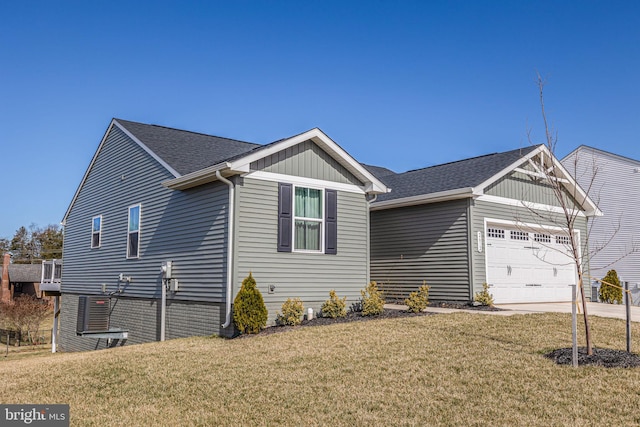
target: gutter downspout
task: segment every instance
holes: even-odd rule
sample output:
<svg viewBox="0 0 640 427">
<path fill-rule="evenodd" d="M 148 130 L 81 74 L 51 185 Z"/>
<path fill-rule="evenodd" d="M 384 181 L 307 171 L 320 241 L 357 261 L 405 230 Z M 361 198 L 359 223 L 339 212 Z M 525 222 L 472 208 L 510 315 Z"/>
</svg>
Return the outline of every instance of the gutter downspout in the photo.
<svg viewBox="0 0 640 427">
<path fill-rule="evenodd" d="M 226 328 L 231 324 L 231 299 L 232 277 L 233 272 L 232 265 L 233 259 L 234 213 L 235 191 L 234 183 L 222 176 L 219 170 L 215 170 L 216 179 L 226 184 L 229 188 L 228 228 L 228 237 L 227 260 L 227 278 L 226 301 L 226 312 L 225 323 L 221 325 L 222 330 Z"/>
</svg>

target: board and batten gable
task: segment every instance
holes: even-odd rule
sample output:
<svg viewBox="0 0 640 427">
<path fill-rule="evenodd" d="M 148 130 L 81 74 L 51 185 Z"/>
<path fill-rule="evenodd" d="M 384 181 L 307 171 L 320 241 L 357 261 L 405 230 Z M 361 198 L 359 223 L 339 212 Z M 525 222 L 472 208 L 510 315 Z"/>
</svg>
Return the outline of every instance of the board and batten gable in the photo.
<svg viewBox="0 0 640 427">
<path fill-rule="evenodd" d="M 458 200 L 371 211 L 371 279 L 376 281 L 388 299 L 405 299 L 422 285 L 424 280 L 430 286 L 429 295 L 431 299 L 468 301 L 470 291 L 468 217 L 469 199 Z"/>
<path fill-rule="evenodd" d="M 522 200 L 533 203 L 551 206 L 559 206 L 561 205 L 551 186 L 522 173 L 514 171 L 490 185 L 484 190 L 484 194 L 499 197 L 517 200 Z M 565 196 L 570 203 L 571 208 L 578 205 L 574 198 L 565 190 Z"/>
<path fill-rule="evenodd" d="M 169 293 L 168 299 L 208 302 L 223 302 L 226 266 L 228 186 L 215 182 L 184 191 L 176 191 L 165 188 L 160 182 L 173 177 L 166 169 L 116 126 L 112 126 L 93 163 L 67 216 L 65 225 L 63 277 L 61 288 L 63 293 L 82 294 L 102 294 L 102 284 L 106 285 L 107 294 L 120 290 L 116 297 L 159 298 L 161 294 L 161 264 L 168 260 L 174 261 L 174 276 L 180 280 L 180 290 L 176 293 Z M 139 258 L 127 259 L 128 207 L 141 204 Z M 91 220 L 96 215 L 102 215 L 101 244 L 99 248 L 91 248 Z M 119 282 L 119 274 L 131 277 L 131 282 Z"/>
<path fill-rule="evenodd" d="M 590 226 L 589 242 L 592 249 L 601 248 L 598 252 L 594 253 L 591 259 L 591 275 L 600 279 L 604 278 L 608 270 L 614 269 L 623 280 L 629 282 L 635 304 L 640 304 L 640 252 L 634 250 L 640 243 L 640 161 L 628 158 L 586 146 L 581 146 L 562 160 L 563 164 L 576 178 L 583 188 L 589 189 L 591 198 L 595 200 L 604 216 L 592 219 Z"/>
<path fill-rule="evenodd" d="M 362 186 L 362 182 L 337 161 L 329 155 L 312 141 L 308 140 L 301 143 L 275 153 L 251 163 L 250 167 L 252 171 L 260 171 L 322 180 Z"/>
<path fill-rule="evenodd" d="M 281 310 L 282 303 L 288 298 L 300 298 L 306 307 L 312 307 L 316 312 L 329 297 L 329 290 L 334 289 L 340 297 L 347 297 L 348 304 L 355 302 L 368 282 L 369 274 L 368 242 L 369 238 L 369 205 L 364 192 L 358 185 L 363 185 L 355 177 L 311 141 L 307 141 L 270 156 L 266 162 L 254 162 L 251 167 L 259 171 L 236 181 L 236 218 L 234 261 L 234 296 L 238 291 L 243 280 L 251 271 L 262 294 L 268 309 L 270 322 L 274 320 L 276 312 Z M 297 185 L 337 191 L 337 253 L 278 252 L 278 200 L 280 183 Z M 271 172 L 267 178 L 259 172 Z"/>
</svg>

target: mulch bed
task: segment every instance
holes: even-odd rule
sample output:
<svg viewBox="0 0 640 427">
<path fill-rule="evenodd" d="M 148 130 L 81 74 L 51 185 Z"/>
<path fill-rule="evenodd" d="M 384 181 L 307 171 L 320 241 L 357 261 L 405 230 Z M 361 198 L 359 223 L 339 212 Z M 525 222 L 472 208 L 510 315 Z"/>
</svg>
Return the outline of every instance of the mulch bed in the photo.
<svg viewBox="0 0 640 427">
<path fill-rule="evenodd" d="M 445 301 L 439 301 L 435 302 L 430 302 L 429 306 L 433 307 L 437 307 L 457 309 L 473 310 L 486 311 L 504 311 L 503 309 L 493 306 L 479 305 L 475 305 L 472 303 L 468 303 Z"/>
<path fill-rule="evenodd" d="M 640 356 L 621 350 L 598 348 L 594 348 L 591 356 L 587 355 L 586 347 L 578 347 L 578 365 L 581 366 L 587 365 L 598 366 L 609 368 L 627 368 L 640 367 Z M 572 365 L 572 347 L 553 350 L 543 356 L 553 360 L 558 364 L 563 365 Z"/>
<path fill-rule="evenodd" d="M 272 326 L 264 329 L 258 334 L 243 334 L 235 338 L 247 338 L 258 335 L 264 335 L 285 332 L 305 327 L 321 326 L 359 321 L 366 321 L 380 319 L 388 319 L 434 315 L 435 313 L 424 312 L 420 313 L 413 313 L 405 310 L 389 309 L 385 309 L 382 314 L 373 316 L 362 316 L 360 312 L 349 311 L 346 317 L 331 319 L 333 318 L 316 317 L 311 320 L 303 320 L 301 324 L 297 326 Z M 499 308 L 479 305 L 479 307 L 470 303 L 439 301 L 441 302 L 430 302 L 428 306 L 458 309 L 490 311 L 503 311 Z M 403 304 L 403 301 L 398 301 L 397 304 Z"/>
<path fill-rule="evenodd" d="M 371 316 L 363 316 L 358 312 L 348 312 L 346 316 L 341 318 L 335 318 L 315 317 L 311 320 L 303 320 L 301 324 L 296 326 L 272 326 L 264 329 L 258 334 L 242 334 L 236 338 L 247 338 L 258 335 L 264 335 L 285 332 L 301 328 L 345 323 L 359 321 L 365 321 L 383 319 L 389 319 L 409 317 L 414 317 L 434 315 L 436 313 L 421 312 L 423 313 L 414 313 L 403 310 L 385 309 L 382 314 Z"/>
</svg>

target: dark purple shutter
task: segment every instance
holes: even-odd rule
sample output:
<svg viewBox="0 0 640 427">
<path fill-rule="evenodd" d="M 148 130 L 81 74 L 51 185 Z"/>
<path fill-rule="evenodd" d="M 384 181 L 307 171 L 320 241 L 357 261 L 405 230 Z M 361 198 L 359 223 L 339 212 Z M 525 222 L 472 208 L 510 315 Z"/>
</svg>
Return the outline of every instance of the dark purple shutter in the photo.
<svg viewBox="0 0 640 427">
<path fill-rule="evenodd" d="M 337 254 L 337 190 L 325 190 L 325 254 Z"/>
<path fill-rule="evenodd" d="M 280 252 L 292 252 L 292 246 L 292 184 L 279 183 L 278 216 L 278 245 L 277 250 Z"/>
</svg>

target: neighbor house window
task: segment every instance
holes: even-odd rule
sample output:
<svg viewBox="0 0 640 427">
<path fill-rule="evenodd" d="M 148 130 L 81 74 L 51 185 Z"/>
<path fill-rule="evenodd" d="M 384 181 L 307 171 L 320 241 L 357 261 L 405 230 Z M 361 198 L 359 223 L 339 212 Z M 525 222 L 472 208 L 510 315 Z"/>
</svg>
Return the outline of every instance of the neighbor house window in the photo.
<svg viewBox="0 0 640 427">
<path fill-rule="evenodd" d="M 307 251 L 322 251 L 323 221 L 323 191 L 319 189 L 315 189 L 302 187 L 295 187 L 294 208 L 294 230 L 293 234 L 294 246 L 294 250 Z"/>
<path fill-rule="evenodd" d="M 139 204 L 129 207 L 128 224 L 127 249 L 127 258 L 139 258 L 140 227 L 141 204 Z"/>
<path fill-rule="evenodd" d="M 102 219 L 102 215 L 96 216 L 92 218 L 92 227 L 91 244 L 91 248 L 99 248 L 101 244 L 101 239 Z"/>
</svg>

